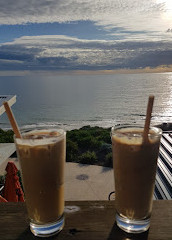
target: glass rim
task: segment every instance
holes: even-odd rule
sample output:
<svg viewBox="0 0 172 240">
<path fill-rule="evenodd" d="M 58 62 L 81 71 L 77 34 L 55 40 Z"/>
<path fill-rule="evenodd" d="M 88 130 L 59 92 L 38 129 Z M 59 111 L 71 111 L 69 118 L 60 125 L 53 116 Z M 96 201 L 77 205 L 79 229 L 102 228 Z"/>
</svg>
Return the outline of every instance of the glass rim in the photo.
<svg viewBox="0 0 172 240">
<path fill-rule="evenodd" d="M 45 131 L 49 132 L 49 131 L 61 133 L 58 135 L 51 135 L 53 136 L 51 137 L 56 139 L 64 137 L 66 135 L 66 131 L 64 129 L 50 126 L 51 127 L 46 126 L 48 127 L 45 126 L 43 127 L 39 127 L 21 128 L 20 130 L 21 136 L 25 136 L 35 132 L 39 132 L 43 131 L 47 132 Z M 43 139 L 31 139 L 23 138 L 20 140 L 25 141 L 31 140 L 34 141 L 40 141 Z M 14 140 L 19 139 L 21 138 L 17 138 L 15 134 L 14 133 Z"/>
<path fill-rule="evenodd" d="M 121 134 L 121 135 L 125 134 L 126 136 L 126 132 L 125 132 L 117 131 L 121 129 L 133 128 L 133 129 L 135 128 L 142 129 L 143 131 L 144 127 L 143 125 L 135 124 L 136 125 L 132 124 L 121 124 L 119 125 L 113 126 L 111 129 L 111 135 L 117 134 Z M 162 135 L 162 129 L 158 127 L 154 126 L 150 126 L 150 130 L 153 130 L 153 132 L 149 132 L 148 136 L 149 135 L 160 136 Z M 128 133 L 131 135 L 132 133 L 133 132 Z"/>
</svg>

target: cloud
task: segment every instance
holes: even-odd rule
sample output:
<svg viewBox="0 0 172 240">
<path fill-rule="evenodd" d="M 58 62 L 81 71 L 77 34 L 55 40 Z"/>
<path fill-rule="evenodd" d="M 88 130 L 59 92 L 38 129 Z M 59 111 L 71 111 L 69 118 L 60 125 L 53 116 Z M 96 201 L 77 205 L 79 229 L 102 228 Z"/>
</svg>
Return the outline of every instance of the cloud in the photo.
<svg viewBox="0 0 172 240">
<path fill-rule="evenodd" d="M 78 39 L 78 38 L 59 35 L 49 36 L 24 36 L 16 39 L 12 42 L 0 44 L 0 70 L 78 70 L 91 70 L 114 69 L 129 68 L 133 69 L 135 68 L 156 67 L 163 64 L 172 64 L 171 54 L 172 44 L 171 42 L 163 41 L 148 41 L 150 42 L 142 41 L 127 41 L 93 40 Z"/>
<path fill-rule="evenodd" d="M 116 27 L 133 31 L 137 31 L 149 33 L 157 35 L 159 33 L 166 32 L 167 29 L 171 28 L 171 24 L 172 10 L 168 9 L 168 6 L 165 0 L 145 0 L 141 1 L 137 0 L 93 0 L 46 0 L 48 1 L 34 0 L 30 1 L 24 0 L 16 0 L 14 5 L 13 0 L 0 0 L 1 11 L 0 12 L 0 24 L 16 24 L 56 22 L 60 23 L 65 22 L 79 21 L 86 20 L 93 21 L 97 26 L 101 25 L 107 30 L 112 30 Z"/>
<path fill-rule="evenodd" d="M 70 23 L 83 24 L 79 21 L 89 21 L 95 25 L 96 29 L 105 30 L 100 33 L 106 33 L 105 39 L 115 39 L 113 40 L 95 40 L 81 39 L 64 35 L 23 36 L 15 39 L 13 41 L 4 43 L 0 45 L 0 70 L 21 70 L 25 71 L 30 70 L 86 70 L 119 69 L 124 68 L 128 69 L 157 67 L 160 65 L 168 65 L 172 64 L 171 56 L 172 42 L 171 20 L 172 18 L 172 5 L 169 0 L 78 0 L 48 0 L 44 1 L 36 0 L 29 1 L 23 0 L 16 0 L 14 5 L 13 0 L 0 0 L 1 11 L 0 12 L 0 25 L 7 25 L 37 23 Z M 73 36 L 77 35 L 74 31 Z"/>
</svg>

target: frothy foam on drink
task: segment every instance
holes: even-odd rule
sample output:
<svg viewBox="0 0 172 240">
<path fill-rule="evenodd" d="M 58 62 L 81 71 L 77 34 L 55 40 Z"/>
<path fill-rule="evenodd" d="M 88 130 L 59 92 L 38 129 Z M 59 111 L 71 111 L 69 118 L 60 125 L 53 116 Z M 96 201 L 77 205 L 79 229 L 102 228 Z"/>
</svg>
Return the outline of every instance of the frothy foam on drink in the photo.
<svg viewBox="0 0 172 240">
<path fill-rule="evenodd" d="M 25 133 L 22 135 L 22 139 L 16 138 L 16 140 L 17 144 L 26 145 L 44 145 L 49 144 L 60 141 L 61 140 L 64 138 L 64 134 L 63 130 L 58 130 L 50 129 L 48 130 L 35 130 Z"/>
<path fill-rule="evenodd" d="M 117 140 L 122 143 L 136 145 L 141 145 L 143 142 L 143 130 L 142 130 L 138 128 L 122 128 L 124 129 L 119 129 L 117 130 L 115 135 L 113 135 L 113 138 Z M 157 132 L 152 129 L 149 131 L 150 135 L 148 135 L 150 143 L 156 142 L 156 136 Z"/>
</svg>

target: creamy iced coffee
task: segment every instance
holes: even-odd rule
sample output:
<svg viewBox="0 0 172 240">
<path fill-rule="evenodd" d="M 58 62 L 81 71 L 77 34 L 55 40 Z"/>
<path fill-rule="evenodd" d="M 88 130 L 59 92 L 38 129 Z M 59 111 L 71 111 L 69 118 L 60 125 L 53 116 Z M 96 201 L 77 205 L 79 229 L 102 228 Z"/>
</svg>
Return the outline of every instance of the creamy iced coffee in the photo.
<svg viewBox="0 0 172 240">
<path fill-rule="evenodd" d="M 156 171 L 157 165 L 157 161 L 159 149 L 161 130 L 156 128 L 152 128 L 149 132 L 148 138 L 148 142 L 144 143 L 143 140 L 143 128 L 139 127 L 129 127 L 120 127 L 112 130 L 113 159 L 114 172 L 115 180 L 115 201 L 117 213 L 120 217 L 132 220 L 136 220 L 147 219 L 150 217 L 152 208 L 152 200 L 154 189 Z"/>
<path fill-rule="evenodd" d="M 66 149 L 65 134 L 62 130 L 60 131 L 52 129 L 54 130 L 38 130 L 29 132 L 23 135 L 22 139 L 17 138 L 16 141 L 17 152 L 22 171 L 22 177 L 24 188 L 28 213 L 32 224 L 41 225 L 50 224 L 56 222 L 63 217 L 64 207 L 64 175 L 65 153 Z"/>
</svg>

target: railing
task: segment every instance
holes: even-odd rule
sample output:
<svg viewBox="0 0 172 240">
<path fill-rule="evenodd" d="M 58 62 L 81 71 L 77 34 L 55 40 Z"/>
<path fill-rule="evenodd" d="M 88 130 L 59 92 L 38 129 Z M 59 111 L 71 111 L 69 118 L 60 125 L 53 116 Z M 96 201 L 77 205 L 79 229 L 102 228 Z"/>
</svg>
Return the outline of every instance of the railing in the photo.
<svg viewBox="0 0 172 240">
<path fill-rule="evenodd" d="M 168 199 L 168 200 L 172 199 L 172 133 L 168 132 L 170 133 L 163 133 L 161 140 L 160 149 L 158 160 L 158 165 L 156 177 L 155 188 L 154 195 L 155 199 Z"/>
</svg>

